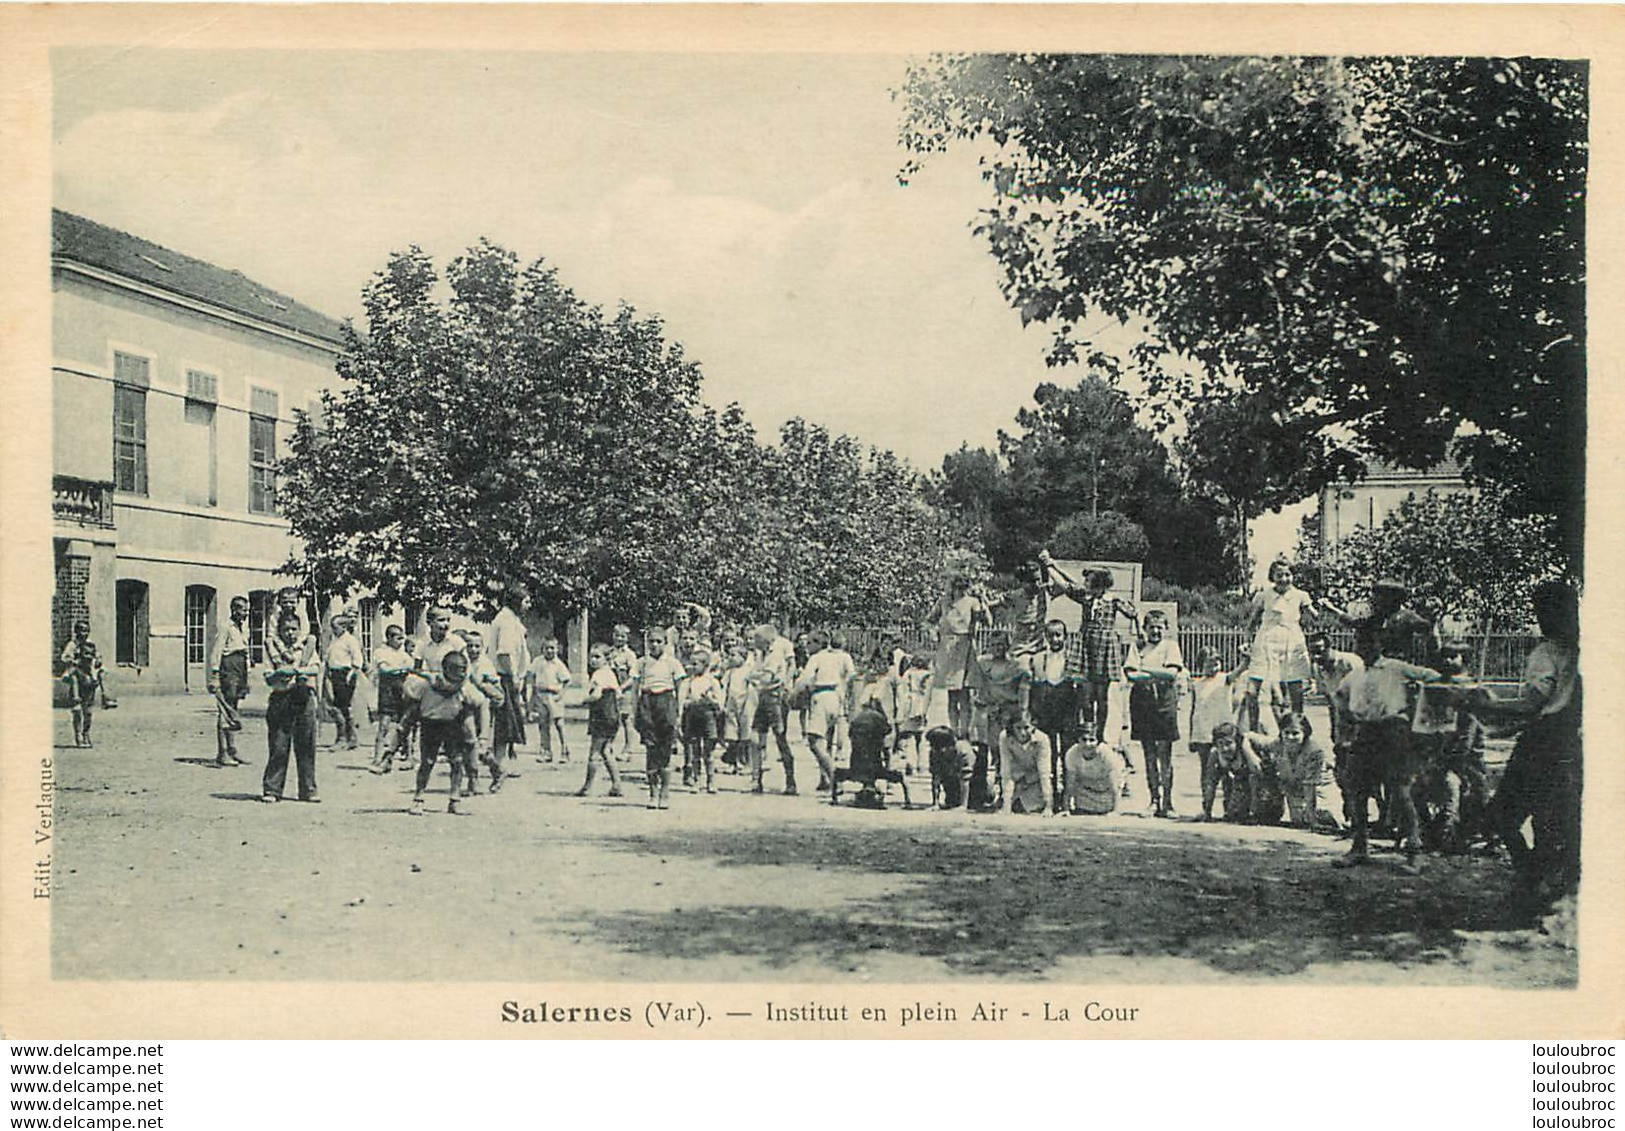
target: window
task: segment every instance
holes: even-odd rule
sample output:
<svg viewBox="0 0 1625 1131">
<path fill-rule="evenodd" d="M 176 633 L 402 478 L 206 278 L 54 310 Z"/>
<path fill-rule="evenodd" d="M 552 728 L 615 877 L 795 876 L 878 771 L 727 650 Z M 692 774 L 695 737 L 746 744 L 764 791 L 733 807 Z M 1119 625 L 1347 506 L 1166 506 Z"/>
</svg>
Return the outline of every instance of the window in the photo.
<svg viewBox="0 0 1625 1131">
<path fill-rule="evenodd" d="M 150 361 L 146 358 L 119 352 L 114 353 L 114 486 L 118 490 L 145 495 L 148 490 L 147 455 L 146 394 L 150 381 Z"/>
<path fill-rule="evenodd" d="M 218 381 L 214 374 L 188 369 L 184 418 L 189 430 L 188 439 L 182 449 L 181 456 L 186 465 L 185 488 L 187 502 L 197 505 L 214 507 L 218 505 L 218 448 L 216 424 L 216 407 L 218 396 Z"/>
<path fill-rule="evenodd" d="M 366 663 L 371 664 L 374 644 L 374 628 L 378 615 L 378 598 L 367 597 L 360 600 L 357 605 L 358 635 Z"/>
<path fill-rule="evenodd" d="M 117 663 L 144 667 L 149 663 L 148 585 L 140 580 L 122 579 L 117 581 L 115 594 L 116 624 L 115 659 Z"/>
<path fill-rule="evenodd" d="M 270 590 L 256 590 L 249 593 L 249 610 L 248 628 L 250 660 L 252 664 L 262 664 L 265 659 L 265 646 L 267 635 L 267 626 L 275 606 L 275 593 Z"/>
<path fill-rule="evenodd" d="M 250 417 L 250 512 L 261 514 L 275 514 L 276 474 L 276 420 L 256 415 Z"/>
<path fill-rule="evenodd" d="M 279 414 L 279 397 L 276 391 L 257 387 L 250 387 L 250 491 L 249 508 L 252 513 L 271 514 L 276 513 L 276 421 Z"/>
<path fill-rule="evenodd" d="M 187 665 L 202 665 L 208 662 L 207 645 L 215 598 L 215 590 L 210 586 L 195 585 L 185 588 L 185 660 Z"/>
</svg>

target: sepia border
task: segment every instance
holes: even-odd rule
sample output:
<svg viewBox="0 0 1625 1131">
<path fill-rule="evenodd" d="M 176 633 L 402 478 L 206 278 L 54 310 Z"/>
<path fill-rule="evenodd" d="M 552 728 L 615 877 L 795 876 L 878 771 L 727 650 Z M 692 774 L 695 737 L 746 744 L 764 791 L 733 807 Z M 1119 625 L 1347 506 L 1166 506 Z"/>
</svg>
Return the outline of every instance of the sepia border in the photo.
<svg viewBox="0 0 1625 1131">
<path fill-rule="evenodd" d="M 0 133 L 5 181 L 0 197 L 6 268 L 0 289 L 4 367 L 0 387 L 0 623 L 7 660 L 0 675 L 0 1036 L 7 1038 L 715 1037 L 1529 1038 L 1625 1036 L 1625 763 L 1621 717 L 1620 515 L 1612 509 L 1612 487 L 1622 481 L 1621 380 L 1622 107 L 1625 103 L 1625 9 L 1597 6 L 1061 6 L 950 5 L 816 6 L 153 5 L 0 6 Z M 50 691 L 31 658 L 43 654 L 50 596 L 50 435 L 50 48 L 72 44 L 140 45 L 179 49 L 394 49 L 910 53 L 950 49 L 1154 53 L 1536 55 L 1591 59 L 1592 141 L 1588 234 L 1590 301 L 1588 574 L 1584 610 L 1588 683 L 1585 880 L 1580 903 L 1580 980 L 1578 990 L 1505 990 L 1467 987 L 1105 986 L 957 982 L 933 985 L 702 985 L 250 982 L 136 983 L 54 981 L 50 975 L 48 901 L 31 899 L 32 832 L 39 798 L 39 753 L 51 749 Z M 613 1024 L 503 1024 L 499 1007 L 506 1001 L 627 1008 L 633 1019 Z M 848 1022 L 767 1025 L 759 1017 L 763 1001 L 848 1006 Z M 897 1010 L 912 1003 L 957 1007 L 957 1023 L 864 1022 L 863 1005 Z M 705 1024 L 653 1025 L 647 1007 L 658 1000 L 702 1007 Z M 1091 1000 L 1138 1010 L 1133 1022 L 1084 1022 L 1078 1016 Z M 972 1005 L 992 1000 L 1009 1009 L 1002 1023 L 970 1022 Z M 1044 1004 L 1070 1010 L 1070 1024 L 1042 1022 Z M 727 1012 L 749 1010 L 755 1021 L 728 1019 Z"/>
</svg>

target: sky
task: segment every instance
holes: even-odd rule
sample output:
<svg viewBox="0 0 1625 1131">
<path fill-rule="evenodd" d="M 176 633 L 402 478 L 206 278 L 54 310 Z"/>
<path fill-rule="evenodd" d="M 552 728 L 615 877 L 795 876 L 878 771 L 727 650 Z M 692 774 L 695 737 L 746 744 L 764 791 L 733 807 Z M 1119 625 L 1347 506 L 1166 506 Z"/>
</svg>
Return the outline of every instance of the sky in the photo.
<svg viewBox="0 0 1625 1131">
<path fill-rule="evenodd" d="M 998 265 L 971 229 L 977 210 L 992 199 L 969 151 L 936 156 L 903 187 L 896 102 L 908 59 L 884 55 L 704 55 L 70 49 L 53 55 L 55 205 L 242 273 L 336 317 L 359 316 L 361 289 L 392 252 L 416 244 L 443 264 L 482 237 L 558 268 L 562 280 L 588 301 L 656 314 L 705 373 L 704 397 L 716 406 L 737 400 L 764 435 L 798 415 L 932 467 L 962 443 L 990 447 L 1042 380 L 1075 381 L 1081 372 L 1045 368 L 1046 330 L 1024 327 L 1000 294 Z M 1254 553 L 1265 560 L 1276 540 L 1266 519 Z M 1109 322 L 1095 328 L 1107 342 L 1124 333 Z"/>
</svg>

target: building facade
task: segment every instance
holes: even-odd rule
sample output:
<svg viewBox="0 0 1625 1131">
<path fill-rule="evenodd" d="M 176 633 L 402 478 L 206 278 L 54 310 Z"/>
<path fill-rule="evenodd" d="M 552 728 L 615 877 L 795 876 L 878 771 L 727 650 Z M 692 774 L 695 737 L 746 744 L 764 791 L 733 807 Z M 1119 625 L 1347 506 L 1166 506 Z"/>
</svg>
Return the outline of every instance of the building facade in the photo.
<svg viewBox="0 0 1625 1131">
<path fill-rule="evenodd" d="M 1321 549 L 1327 550 L 1357 530 L 1377 527 L 1406 499 L 1433 491 L 1441 494 L 1471 491 L 1458 466 L 1453 460 L 1447 460 L 1434 467 L 1420 471 L 1394 467 L 1377 461 L 1368 463 L 1367 475 L 1360 481 L 1328 485 L 1320 491 L 1319 510 Z"/>
<path fill-rule="evenodd" d="M 117 693 L 202 691 L 209 651 L 232 595 L 250 595 L 253 647 L 260 649 L 273 592 L 291 580 L 277 573 L 296 545 L 277 509 L 276 461 L 287 454 L 296 410 L 314 410 L 345 344 L 341 323 L 233 272 L 59 210 L 53 215 L 53 658 L 61 653 L 75 619 L 87 619 Z"/>
</svg>

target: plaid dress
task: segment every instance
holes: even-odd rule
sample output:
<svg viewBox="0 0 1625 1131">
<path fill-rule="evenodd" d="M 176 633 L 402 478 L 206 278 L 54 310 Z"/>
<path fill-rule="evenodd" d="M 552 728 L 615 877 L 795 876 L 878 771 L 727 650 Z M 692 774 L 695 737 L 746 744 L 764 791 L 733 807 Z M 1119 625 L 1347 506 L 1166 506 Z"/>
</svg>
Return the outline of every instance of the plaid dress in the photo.
<svg viewBox="0 0 1625 1131">
<path fill-rule="evenodd" d="M 1119 613 L 1134 616 L 1134 608 L 1115 596 L 1107 595 L 1091 599 L 1087 593 L 1068 593 L 1084 607 L 1080 636 L 1083 648 L 1082 673 L 1088 682 L 1119 682 L 1124 678 L 1121 640 L 1116 626 Z"/>
</svg>

